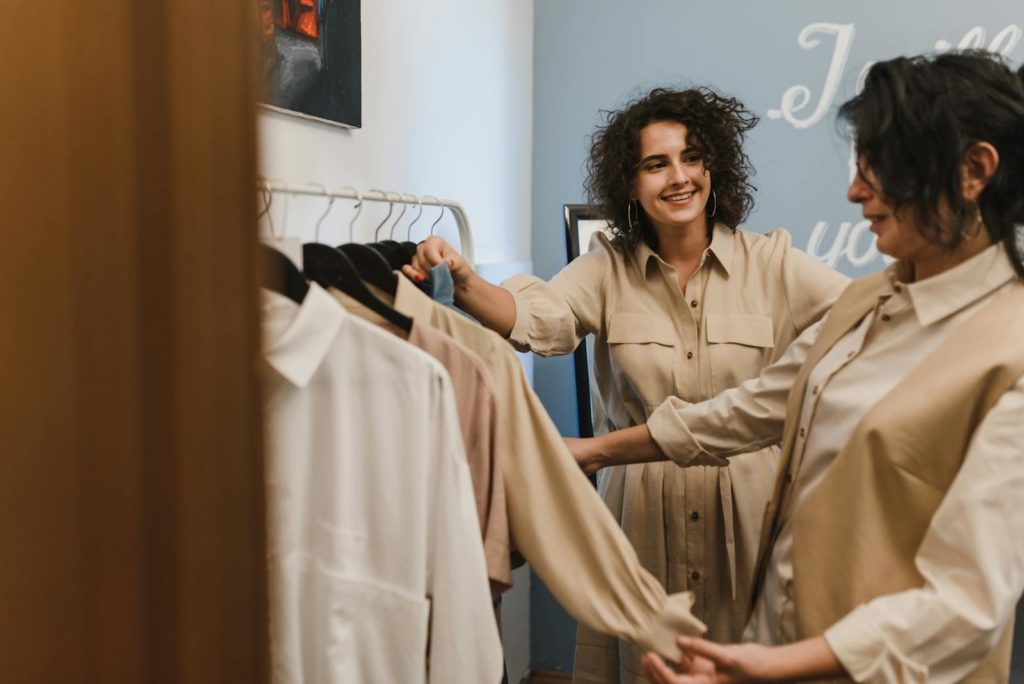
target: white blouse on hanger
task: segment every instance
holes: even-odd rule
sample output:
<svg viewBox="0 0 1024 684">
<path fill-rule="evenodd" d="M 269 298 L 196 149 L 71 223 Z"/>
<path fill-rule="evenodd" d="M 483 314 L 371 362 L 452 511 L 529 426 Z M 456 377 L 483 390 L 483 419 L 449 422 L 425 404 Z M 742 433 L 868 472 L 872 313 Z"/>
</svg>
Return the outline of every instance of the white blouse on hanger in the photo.
<svg viewBox="0 0 1024 684">
<path fill-rule="evenodd" d="M 267 469 L 273 682 L 378 682 L 497 683 L 502 677 L 502 650 L 492 609 L 478 522 L 450 381 L 442 367 L 427 354 L 349 314 L 325 291 L 313 284 L 301 305 L 268 291 L 263 296 L 264 355 L 267 363 Z"/>
</svg>

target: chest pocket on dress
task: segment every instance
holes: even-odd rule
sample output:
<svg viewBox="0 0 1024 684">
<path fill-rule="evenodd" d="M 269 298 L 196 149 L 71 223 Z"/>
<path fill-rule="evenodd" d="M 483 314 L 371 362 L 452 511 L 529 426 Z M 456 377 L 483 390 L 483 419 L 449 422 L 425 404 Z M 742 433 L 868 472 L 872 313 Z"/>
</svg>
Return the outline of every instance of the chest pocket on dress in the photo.
<svg viewBox="0 0 1024 684">
<path fill-rule="evenodd" d="M 645 416 L 647 406 L 658 405 L 667 396 L 673 393 L 675 356 L 677 343 L 676 334 L 671 322 L 661 317 L 647 314 L 617 313 L 610 316 L 607 340 L 614 365 L 615 382 L 623 391 L 623 398 L 627 403 L 636 402 L 644 404 L 642 412 Z"/>
<path fill-rule="evenodd" d="M 758 376 L 761 369 L 770 363 L 774 344 L 772 318 L 770 314 L 714 313 L 708 312 L 705 317 L 711 369 L 712 388 L 715 394 L 735 386 L 750 378 Z"/>
</svg>

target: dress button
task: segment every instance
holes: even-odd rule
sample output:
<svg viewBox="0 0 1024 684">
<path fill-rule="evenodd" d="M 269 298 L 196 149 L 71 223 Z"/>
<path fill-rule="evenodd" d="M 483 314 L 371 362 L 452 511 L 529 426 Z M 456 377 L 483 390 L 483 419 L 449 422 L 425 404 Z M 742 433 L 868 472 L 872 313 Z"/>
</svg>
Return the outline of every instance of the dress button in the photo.
<svg viewBox="0 0 1024 684">
<path fill-rule="evenodd" d="M 692 511 L 690 515 L 690 519 L 694 521 L 696 521 L 700 519 L 700 515 L 698 511 Z"/>
<path fill-rule="evenodd" d="M 690 303 L 690 304 L 692 308 L 696 308 L 698 304 L 698 301 L 696 300 L 692 300 Z"/>
<path fill-rule="evenodd" d="M 902 286 L 898 284 L 897 283 L 894 287 L 895 292 L 900 293 L 902 292 Z"/>
<path fill-rule="evenodd" d="M 817 385 L 813 387 L 812 392 L 813 395 L 817 395 L 819 393 L 820 389 L 820 385 Z"/>
<path fill-rule="evenodd" d="M 692 359 L 693 357 L 693 352 L 691 351 L 692 352 L 687 352 L 686 358 L 688 359 Z"/>
<path fill-rule="evenodd" d="M 891 320 L 891 316 L 888 314 L 884 314 L 880 317 L 883 322 L 887 322 Z"/>
<path fill-rule="evenodd" d="M 799 430 L 799 435 L 800 437 L 804 437 L 806 433 L 805 430 L 805 428 L 801 427 Z"/>
<path fill-rule="evenodd" d="M 788 483 L 793 481 L 793 476 L 791 472 L 787 472 L 785 478 L 786 482 Z"/>
<path fill-rule="evenodd" d="M 699 572 L 699 571 L 694 570 L 691 574 L 691 579 L 695 581 L 699 580 L 701 576 Z"/>
</svg>

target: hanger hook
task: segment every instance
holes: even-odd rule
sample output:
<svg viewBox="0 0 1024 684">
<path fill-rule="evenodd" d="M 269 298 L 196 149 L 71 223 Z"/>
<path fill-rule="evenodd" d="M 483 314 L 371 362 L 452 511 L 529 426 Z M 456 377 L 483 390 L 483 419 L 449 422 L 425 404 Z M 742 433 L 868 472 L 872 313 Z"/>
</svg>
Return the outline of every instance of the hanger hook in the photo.
<svg viewBox="0 0 1024 684">
<path fill-rule="evenodd" d="M 281 235 L 280 239 L 283 240 L 287 237 L 288 217 L 290 206 L 291 193 L 286 193 L 284 198 L 285 200 L 282 220 Z"/>
<path fill-rule="evenodd" d="M 273 215 L 271 211 L 272 200 L 274 195 L 273 191 L 268 188 L 268 201 L 266 211 L 270 234 L 272 240 L 279 240 L 283 239 L 284 235 L 279 238 L 277 234 L 273 219 Z"/>
<path fill-rule="evenodd" d="M 389 234 L 389 239 L 394 240 L 394 232 L 406 212 L 408 208 L 408 204 L 405 200 L 405 195 L 401 193 L 395 192 L 399 199 L 398 200 L 401 204 L 402 208 L 401 212 L 391 227 Z"/>
<path fill-rule="evenodd" d="M 394 206 L 394 202 L 390 201 L 388 213 L 378 226 L 376 228 L 374 232 L 374 240 L 379 242 L 379 237 L 378 237 L 380 229 L 386 224 L 393 212 Z M 389 194 L 377 189 L 371 189 L 371 192 L 376 192 L 382 196 L 386 200 L 390 200 L 390 196 Z"/>
<path fill-rule="evenodd" d="M 330 196 L 326 188 L 323 184 L 316 182 L 312 182 L 310 185 L 319 186 L 325 196 L 330 198 L 328 204 L 324 212 L 318 219 L 315 228 L 315 236 L 314 241 L 318 243 L 321 241 L 319 237 L 321 224 L 330 212 L 336 199 L 334 196 Z"/>
<path fill-rule="evenodd" d="M 446 206 L 435 196 L 430 195 L 426 195 L 423 197 L 428 197 L 432 199 L 437 202 L 440 210 L 439 214 L 431 226 L 429 235 L 433 235 L 437 225 L 442 219 L 444 215 Z"/>
<path fill-rule="evenodd" d="M 277 240 L 276 229 L 274 225 L 271 209 L 274 194 L 264 179 L 260 179 L 258 182 L 259 189 L 261 193 L 265 197 L 266 201 L 265 205 L 258 215 L 257 220 L 258 220 L 266 215 L 271 239 Z"/>
<path fill-rule="evenodd" d="M 361 193 L 354 188 L 351 188 L 356 195 L 356 199 L 357 201 L 355 207 L 356 211 L 349 223 L 349 242 L 351 243 L 354 241 L 353 236 L 353 227 L 356 220 L 361 213 L 363 206 L 363 197 Z"/>
<path fill-rule="evenodd" d="M 265 204 L 258 212 L 257 216 L 257 220 L 261 219 L 269 210 L 272 199 L 272 195 L 264 179 L 260 178 L 257 182 L 258 189 L 260 197 L 264 200 Z"/>
<path fill-rule="evenodd" d="M 411 230 L 414 225 L 419 221 L 422 215 L 423 211 L 423 203 L 421 198 L 414 195 L 410 195 L 416 200 L 418 207 L 418 212 L 413 220 L 407 228 L 407 242 L 411 242 Z"/>
</svg>

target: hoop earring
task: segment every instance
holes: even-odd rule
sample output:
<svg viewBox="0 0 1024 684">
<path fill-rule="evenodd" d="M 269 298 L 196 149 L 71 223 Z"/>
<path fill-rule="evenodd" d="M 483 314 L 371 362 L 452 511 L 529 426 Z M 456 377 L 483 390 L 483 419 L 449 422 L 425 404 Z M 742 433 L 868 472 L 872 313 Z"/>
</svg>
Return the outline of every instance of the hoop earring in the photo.
<svg viewBox="0 0 1024 684">
<path fill-rule="evenodd" d="M 709 218 L 714 217 L 717 211 L 717 196 L 713 187 L 711 190 L 711 196 L 713 203 L 712 209 L 708 215 Z"/>
<path fill-rule="evenodd" d="M 969 232 L 964 230 L 964 237 L 972 240 L 978 237 L 981 233 L 985 223 L 979 206 L 976 211 L 976 219 L 974 229 Z"/>
<path fill-rule="evenodd" d="M 636 224 L 639 224 L 639 208 L 636 201 L 627 202 L 627 219 L 630 230 L 636 230 Z M 636 215 L 636 219 L 634 219 L 634 212 Z"/>
</svg>

